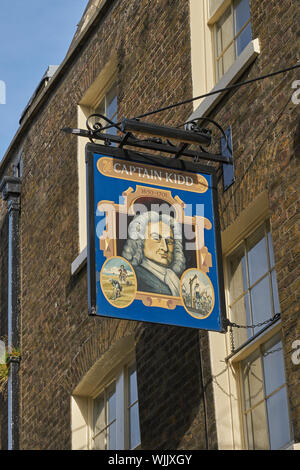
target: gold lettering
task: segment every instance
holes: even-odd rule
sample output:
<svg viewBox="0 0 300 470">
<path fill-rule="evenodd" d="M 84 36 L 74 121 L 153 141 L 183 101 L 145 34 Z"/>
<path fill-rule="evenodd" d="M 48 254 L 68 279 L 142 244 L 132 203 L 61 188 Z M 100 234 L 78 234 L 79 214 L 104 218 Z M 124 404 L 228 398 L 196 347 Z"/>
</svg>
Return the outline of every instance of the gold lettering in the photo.
<svg viewBox="0 0 300 470">
<path fill-rule="evenodd" d="M 129 173 L 125 164 L 124 164 L 122 168 L 122 173 L 124 173 L 125 172 L 128 176 L 129 174 Z"/>
<path fill-rule="evenodd" d="M 166 182 L 174 183 L 173 182 L 171 178 L 171 174 L 166 172 Z"/>
<path fill-rule="evenodd" d="M 135 167 L 134 166 L 130 166 L 129 168 L 130 172 L 130 176 L 131 175 L 135 172 Z"/>
<path fill-rule="evenodd" d="M 208 182 L 205 177 L 200 174 L 196 174 L 192 175 L 188 173 L 175 170 L 162 169 L 148 165 L 137 166 L 138 164 L 134 162 L 130 163 L 115 159 L 113 162 L 111 158 L 103 157 L 97 161 L 97 168 L 102 175 L 134 181 L 144 181 L 151 180 L 152 184 L 159 186 L 164 185 L 173 188 L 181 188 L 190 191 L 201 193 L 205 193 L 208 189 Z"/>
<path fill-rule="evenodd" d="M 113 167 L 113 168 L 116 173 L 120 173 L 121 171 L 122 170 L 117 170 L 117 166 L 120 167 L 120 164 L 119 163 L 115 163 Z"/>
</svg>

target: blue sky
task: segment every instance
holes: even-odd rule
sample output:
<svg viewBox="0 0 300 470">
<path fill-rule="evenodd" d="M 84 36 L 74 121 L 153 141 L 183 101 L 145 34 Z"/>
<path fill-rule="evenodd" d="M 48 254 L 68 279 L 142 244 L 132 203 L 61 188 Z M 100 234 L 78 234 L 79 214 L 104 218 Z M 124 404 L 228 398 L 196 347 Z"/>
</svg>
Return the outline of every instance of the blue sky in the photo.
<svg viewBox="0 0 300 470">
<path fill-rule="evenodd" d="M 19 126 L 19 119 L 30 98 L 49 65 L 57 65 L 61 63 L 67 51 L 88 0 L 0 0 L 0 160 L 1 160 Z M 5 104 L 1 104 L 4 100 L 1 96 L 1 87 L 5 82 L 6 93 Z"/>
</svg>

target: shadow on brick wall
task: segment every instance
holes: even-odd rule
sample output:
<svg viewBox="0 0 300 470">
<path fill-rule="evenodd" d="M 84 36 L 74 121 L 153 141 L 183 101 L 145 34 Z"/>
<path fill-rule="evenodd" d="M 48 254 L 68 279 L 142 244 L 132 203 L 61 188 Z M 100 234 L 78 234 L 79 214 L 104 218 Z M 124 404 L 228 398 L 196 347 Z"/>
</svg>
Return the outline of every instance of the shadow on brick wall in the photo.
<svg viewBox="0 0 300 470">
<path fill-rule="evenodd" d="M 136 346 L 136 353 L 142 448 L 146 450 L 206 449 L 206 428 L 201 375 L 199 348 L 199 331 L 190 329 L 149 324 L 145 326 Z M 209 417 L 210 421 L 214 417 Z"/>
</svg>

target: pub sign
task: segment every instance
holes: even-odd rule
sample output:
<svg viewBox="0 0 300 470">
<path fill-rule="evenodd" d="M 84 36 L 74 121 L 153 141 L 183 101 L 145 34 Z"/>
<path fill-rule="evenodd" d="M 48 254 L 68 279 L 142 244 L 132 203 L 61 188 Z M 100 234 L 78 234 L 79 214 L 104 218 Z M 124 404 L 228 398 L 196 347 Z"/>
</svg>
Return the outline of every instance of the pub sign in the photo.
<svg viewBox="0 0 300 470">
<path fill-rule="evenodd" d="M 217 331 L 225 331 L 225 309 L 219 226 L 216 197 L 216 177 L 213 168 L 199 166 L 191 171 L 188 164 L 166 158 L 161 158 L 101 145 L 87 144 L 86 149 L 87 176 L 89 313 L 100 316 Z"/>
</svg>

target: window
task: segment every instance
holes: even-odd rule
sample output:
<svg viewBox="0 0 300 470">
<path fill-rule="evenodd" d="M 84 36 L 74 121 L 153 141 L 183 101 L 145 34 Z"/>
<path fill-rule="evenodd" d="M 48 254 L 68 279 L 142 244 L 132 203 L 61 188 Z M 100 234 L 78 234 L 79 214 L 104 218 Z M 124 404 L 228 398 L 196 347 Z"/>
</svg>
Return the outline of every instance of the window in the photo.
<svg viewBox="0 0 300 470">
<path fill-rule="evenodd" d="M 135 335 L 127 335 L 112 343 L 107 351 L 100 355 L 90 369 L 82 374 L 82 378 L 73 391 L 71 398 L 71 416 L 72 450 L 110 449 L 114 450 L 139 449 L 141 444 L 140 439 L 139 408 L 135 348 Z"/>
<path fill-rule="evenodd" d="M 117 121 L 117 96 L 116 87 L 114 84 L 106 94 L 98 106 L 95 108 L 94 113 L 101 114 L 105 116 L 113 122 L 116 123 Z M 116 128 L 112 127 L 107 132 L 114 135 L 117 133 Z M 105 121 L 100 122 L 105 126 L 109 124 Z"/>
<path fill-rule="evenodd" d="M 247 448 L 253 450 L 262 450 L 269 449 L 274 450 L 282 448 L 290 443 L 291 437 L 288 409 L 285 375 L 282 350 L 282 345 L 279 333 L 265 343 L 260 346 L 245 359 L 241 363 L 243 420 L 245 429 L 245 438 Z"/>
<path fill-rule="evenodd" d="M 252 39 L 249 0 L 232 0 L 229 6 L 221 16 L 215 23 L 214 28 L 215 54 L 216 80 L 218 81 L 226 72 L 249 43 Z M 211 12 L 217 1 L 213 1 L 211 4 Z"/>
<path fill-rule="evenodd" d="M 92 414 L 93 418 L 92 431 L 92 443 L 91 448 L 98 450 L 138 449 L 140 445 L 140 437 L 139 416 L 137 383 L 136 366 L 132 365 L 122 369 L 121 373 L 92 400 Z"/>
<path fill-rule="evenodd" d="M 136 370 L 136 366 L 131 366 L 128 371 L 128 392 L 127 409 L 129 421 L 129 434 L 128 432 L 129 440 L 129 449 L 135 449 L 139 446 L 140 442 L 139 414 L 138 401 L 137 381 Z"/>
<path fill-rule="evenodd" d="M 275 314 L 280 312 L 273 249 L 269 223 L 265 222 L 253 233 L 242 242 L 227 259 L 227 270 L 229 289 L 229 308 L 231 321 L 244 325 L 252 325 L 263 322 L 273 317 Z M 243 329 L 234 329 L 234 336 L 235 346 L 239 346 L 250 338 L 257 334 L 265 325 Z"/>
<path fill-rule="evenodd" d="M 252 38 L 252 33 L 250 13 L 250 0 L 189 0 L 190 8 L 191 54 L 193 97 L 198 96 L 219 88 L 225 88 L 238 80 L 260 54 L 259 38 Z M 224 91 L 220 93 L 205 97 L 199 102 L 194 100 L 194 111 L 189 118 L 191 120 L 203 117 L 211 112 L 224 95 Z"/>
<path fill-rule="evenodd" d="M 240 403 L 244 433 L 245 447 L 252 450 L 279 449 L 290 443 L 291 438 L 283 354 L 280 333 L 278 325 L 274 331 L 270 328 L 264 329 L 266 325 L 254 326 L 271 318 L 280 311 L 276 278 L 274 256 L 269 222 L 265 221 L 254 231 L 240 243 L 226 259 L 229 296 L 229 308 L 231 320 L 238 324 L 250 326 L 244 329 L 233 328 L 235 347 L 240 347 L 232 360 L 239 373 L 240 381 Z"/>
<path fill-rule="evenodd" d="M 110 71 L 115 67 L 109 64 L 98 78 L 87 91 L 78 106 L 78 128 L 86 129 L 86 121 L 89 116 L 96 113 L 104 115 L 114 122 L 117 122 L 117 90 L 115 74 Z M 78 172 L 79 186 L 78 190 L 79 202 L 79 253 L 86 249 L 87 243 L 86 216 L 86 174 L 85 151 L 85 146 L 90 140 L 81 136 L 78 140 Z M 107 130 L 107 133 L 115 135 L 117 130 L 113 127 Z M 105 127 L 108 123 L 100 120 Z M 99 122 L 98 118 L 94 118 L 94 122 Z"/>
<path fill-rule="evenodd" d="M 116 384 L 114 381 L 104 392 L 93 401 L 93 438 L 94 444 L 93 448 L 98 450 L 111 449 L 117 449 L 116 442 Z"/>
<path fill-rule="evenodd" d="M 225 0 L 209 0 L 209 12 L 211 16 L 220 6 L 221 6 L 224 1 Z"/>
</svg>

